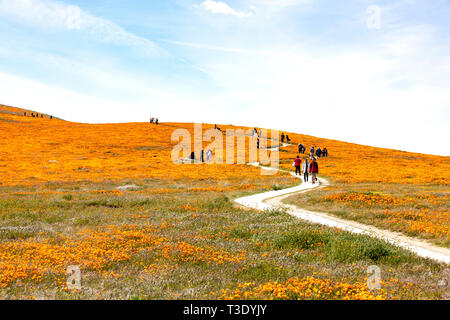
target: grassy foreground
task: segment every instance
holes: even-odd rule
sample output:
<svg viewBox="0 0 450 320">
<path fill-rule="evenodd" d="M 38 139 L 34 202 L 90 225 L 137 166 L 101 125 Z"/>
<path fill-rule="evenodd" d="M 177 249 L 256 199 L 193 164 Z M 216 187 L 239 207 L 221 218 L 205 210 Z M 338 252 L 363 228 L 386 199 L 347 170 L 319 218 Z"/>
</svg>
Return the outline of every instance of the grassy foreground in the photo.
<svg viewBox="0 0 450 320">
<path fill-rule="evenodd" d="M 442 282 L 446 277 L 445 266 L 421 259 L 381 241 L 328 228 L 304 223 L 281 211 L 261 212 L 240 209 L 233 205 L 231 198 L 243 193 L 238 191 L 224 193 L 208 190 L 208 184 L 203 181 L 184 180 L 171 183 L 150 179 L 124 182 L 136 186 L 127 191 L 117 191 L 114 184 L 50 184 L 40 187 L 38 192 L 29 188 L 2 188 L 0 224 L 0 298 L 103 299 L 188 299 L 251 298 L 340 299 L 388 299 L 445 298 L 447 294 Z M 80 265 L 82 270 L 82 290 L 68 291 L 66 269 L 68 265 Z M 370 291 L 367 287 L 367 268 L 373 264 L 381 268 L 382 290 Z M 161 183 L 166 190 L 154 193 L 154 189 L 161 189 Z"/>
</svg>

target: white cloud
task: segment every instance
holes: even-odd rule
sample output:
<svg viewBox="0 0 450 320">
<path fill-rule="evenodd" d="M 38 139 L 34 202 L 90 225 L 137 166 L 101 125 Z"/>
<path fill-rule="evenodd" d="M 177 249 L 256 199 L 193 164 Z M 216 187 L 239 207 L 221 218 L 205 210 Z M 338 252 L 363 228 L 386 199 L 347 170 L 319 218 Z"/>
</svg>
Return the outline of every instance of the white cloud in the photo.
<svg viewBox="0 0 450 320">
<path fill-rule="evenodd" d="M 139 49 L 143 53 L 151 55 L 166 55 L 166 53 L 153 42 L 149 40 L 128 32 L 118 25 L 106 19 L 92 15 L 75 5 L 69 5 L 59 2 L 43 0 L 0 0 L 0 17 L 18 22 L 29 26 L 43 28 L 52 30 L 75 31 L 81 31 L 86 32 L 100 41 L 117 45 L 127 46 Z"/>
<path fill-rule="evenodd" d="M 134 87 L 139 96 L 135 99 L 124 102 L 119 102 L 113 99 L 103 98 L 98 98 L 47 85 L 12 75 L 0 72 L 0 103 L 7 105 L 33 110 L 52 115 L 66 120 L 87 123 L 147 122 L 150 116 L 156 116 L 162 121 L 195 122 L 202 122 L 201 115 L 209 114 L 211 119 L 220 119 L 219 114 L 209 109 L 210 106 L 201 103 L 199 99 L 195 99 L 180 95 L 174 92 L 167 92 L 155 90 L 132 79 L 126 78 L 121 79 L 123 86 Z"/>
<path fill-rule="evenodd" d="M 180 42 L 176 44 L 209 51 L 219 51 L 220 59 L 209 53 L 201 55 L 202 59 L 198 61 L 200 68 L 207 72 L 213 84 L 223 90 L 208 103 L 216 110 L 222 110 L 221 122 L 273 128 L 370 145 L 418 152 L 450 155 L 450 148 L 432 137 L 449 136 L 450 96 L 450 61 L 448 57 L 449 47 L 439 42 L 432 29 L 425 27 L 411 28 L 402 28 L 379 37 L 374 45 L 368 46 L 362 45 L 336 49 L 326 54 L 316 55 L 298 46 L 274 47 L 259 51 L 235 47 L 223 47 L 206 44 Z"/>
<path fill-rule="evenodd" d="M 314 0 L 275 0 L 277 1 L 271 0 L 252 0 L 259 5 L 277 7 L 287 7 L 299 5 L 303 5 L 311 3 Z"/>
<path fill-rule="evenodd" d="M 200 4 L 200 7 L 207 11 L 209 11 L 215 14 L 217 14 L 232 15 L 240 18 L 245 17 L 247 17 L 251 15 L 251 13 L 245 13 L 237 11 L 233 9 L 227 4 L 225 2 L 209 0 L 206 0 Z"/>
</svg>

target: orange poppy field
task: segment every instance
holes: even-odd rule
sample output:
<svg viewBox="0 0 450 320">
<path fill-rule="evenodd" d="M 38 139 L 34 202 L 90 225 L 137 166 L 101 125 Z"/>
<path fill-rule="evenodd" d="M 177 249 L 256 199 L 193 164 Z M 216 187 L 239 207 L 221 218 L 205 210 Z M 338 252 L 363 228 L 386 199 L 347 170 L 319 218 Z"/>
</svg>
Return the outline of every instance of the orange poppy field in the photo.
<svg viewBox="0 0 450 320">
<path fill-rule="evenodd" d="M 186 129 L 193 135 L 194 123 L 151 123 L 88 124 L 66 121 L 47 115 L 33 117 L 29 110 L 0 105 L 0 264 L 0 299 L 435 299 L 450 298 L 447 283 L 449 271 L 446 265 L 423 259 L 380 240 L 303 222 L 289 215 L 282 209 L 262 212 L 239 207 L 232 200 L 237 197 L 297 185 L 299 181 L 283 170 L 271 175 L 261 174 L 260 168 L 243 164 L 175 163 L 171 159 L 173 147 L 179 142 L 171 139 L 175 129 Z M 291 172 L 293 159 L 298 155 L 298 143 L 304 143 L 308 152 L 311 146 L 326 147 L 330 155 L 319 159 L 319 176 L 328 179 L 330 186 L 304 194 L 291 195 L 287 202 L 427 240 L 439 246 L 450 247 L 449 198 L 450 158 L 371 147 L 288 132 L 292 143 L 279 151 L 280 168 Z M 375 290 L 369 289 L 367 267 L 377 265 L 382 271 L 381 287 Z M 81 289 L 73 289 L 67 283 L 69 265 L 81 268 Z M 227 129 L 250 129 L 219 124 L 224 136 Z M 214 128 L 214 124 L 203 124 L 203 130 Z M 278 136 L 268 146 L 278 145 Z M 207 149 L 208 141 L 201 146 Z"/>
</svg>

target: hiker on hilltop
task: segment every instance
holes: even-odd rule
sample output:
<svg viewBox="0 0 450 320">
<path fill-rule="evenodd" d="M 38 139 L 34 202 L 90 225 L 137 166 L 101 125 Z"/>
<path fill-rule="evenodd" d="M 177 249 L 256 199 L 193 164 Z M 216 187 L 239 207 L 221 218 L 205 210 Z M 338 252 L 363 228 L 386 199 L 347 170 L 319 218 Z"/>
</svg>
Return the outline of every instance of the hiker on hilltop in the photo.
<svg viewBox="0 0 450 320">
<path fill-rule="evenodd" d="M 155 124 L 158 125 L 159 121 L 158 117 L 157 119 L 156 117 Z"/>
<path fill-rule="evenodd" d="M 254 128 L 253 132 L 253 136 L 256 137 L 258 137 L 258 133 L 257 128 Z"/>
<path fill-rule="evenodd" d="M 312 183 L 313 185 L 318 179 L 317 180 L 317 175 L 319 171 L 319 169 L 318 164 L 315 158 L 313 156 L 312 161 L 310 164 L 310 167 L 309 172 L 311 173 Z"/>
<path fill-rule="evenodd" d="M 328 151 L 326 147 L 322 150 L 322 156 L 324 157 L 328 157 Z"/>
<path fill-rule="evenodd" d="M 281 138 L 281 142 L 284 143 L 285 137 L 284 133 L 282 133 Z"/>
<path fill-rule="evenodd" d="M 287 134 L 286 137 L 286 141 L 288 144 L 291 140 Z"/>
<path fill-rule="evenodd" d="M 297 159 L 296 157 L 293 164 L 295 167 L 295 175 L 297 175 L 297 174 L 301 176 L 301 172 L 300 168 L 301 164 L 301 160 L 298 154 Z"/>
<path fill-rule="evenodd" d="M 307 158 L 305 158 L 305 159 L 302 166 L 303 178 L 305 182 L 308 182 L 309 172 L 309 166 L 310 166 Z"/>
<path fill-rule="evenodd" d="M 151 125 L 154 121 L 154 118 L 152 116 L 150 119 L 150 123 Z"/>
</svg>

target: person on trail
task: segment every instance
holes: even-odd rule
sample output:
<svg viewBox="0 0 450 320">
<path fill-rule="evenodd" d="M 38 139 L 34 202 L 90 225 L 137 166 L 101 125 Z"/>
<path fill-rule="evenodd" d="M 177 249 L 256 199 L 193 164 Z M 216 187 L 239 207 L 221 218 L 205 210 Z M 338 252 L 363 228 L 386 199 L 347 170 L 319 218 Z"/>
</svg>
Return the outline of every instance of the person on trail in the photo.
<svg viewBox="0 0 450 320">
<path fill-rule="evenodd" d="M 309 172 L 311 173 L 312 183 L 314 185 L 317 180 L 317 175 L 319 171 L 318 164 L 315 158 L 313 156 L 312 161 L 310 164 L 310 167 Z"/>
<path fill-rule="evenodd" d="M 319 146 L 316 151 L 317 158 L 318 156 L 320 158 L 322 154 L 322 151 Z"/>
<path fill-rule="evenodd" d="M 296 157 L 294 161 L 295 171 L 296 176 L 297 174 L 301 176 L 301 172 L 300 168 L 301 164 L 301 160 L 299 156 L 298 154 L 297 159 Z"/>
<path fill-rule="evenodd" d="M 157 119 L 156 117 L 155 124 L 158 125 L 159 121 L 158 117 Z"/>
<path fill-rule="evenodd" d="M 207 161 L 210 161 L 212 158 L 212 151 L 209 149 L 207 152 Z"/>
<path fill-rule="evenodd" d="M 305 182 L 309 181 L 308 180 L 309 174 L 309 163 L 307 158 L 305 158 L 305 159 L 302 166 L 302 171 L 304 176 L 303 177 Z"/>
<path fill-rule="evenodd" d="M 304 145 L 301 143 L 300 143 L 298 147 L 299 153 L 304 153 L 305 149 Z"/>
<path fill-rule="evenodd" d="M 204 150 L 201 150 L 200 157 L 200 159 L 202 163 L 205 162 L 204 159 Z"/>
<path fill-rule="evenodd" d="M 150 119 L 150 123 L 151 125 L 154 121 L 154 118 L 152 116 Z"/>
<path fill-rule="evenodd" d="M 191 160 L 195 160 L 195 153 L 193 152 L 191 152 L 190 158 Z"/>
<path fill-rule="evenodd" d="M 281 138 L 281 142 L 284 143 L 285 137 L 284 133 L 282 133 Z"/>
<path fill-rule="evenodd" d="M 328 157 L 328 152 L 326 146 L 322 151 L 322 156 L 324 157 Z"/>
<path fill-rule="evenodd" d="M 286 137 L 286 141 L 288 144 L 291 140 L 287 134 Z"/>
<path fill-rule="evenodd" d="M 314 146 L 312 146 L 310 150 L 310 152 L 313 156 L 314 154 L 314 149 L 315 151 Z"/>
<path fill-rule="evenodd" d="M 253 137 L 258 137 L 258 132 L 256 128 L 254 128 L 253 131 Z"/>
</svg>

